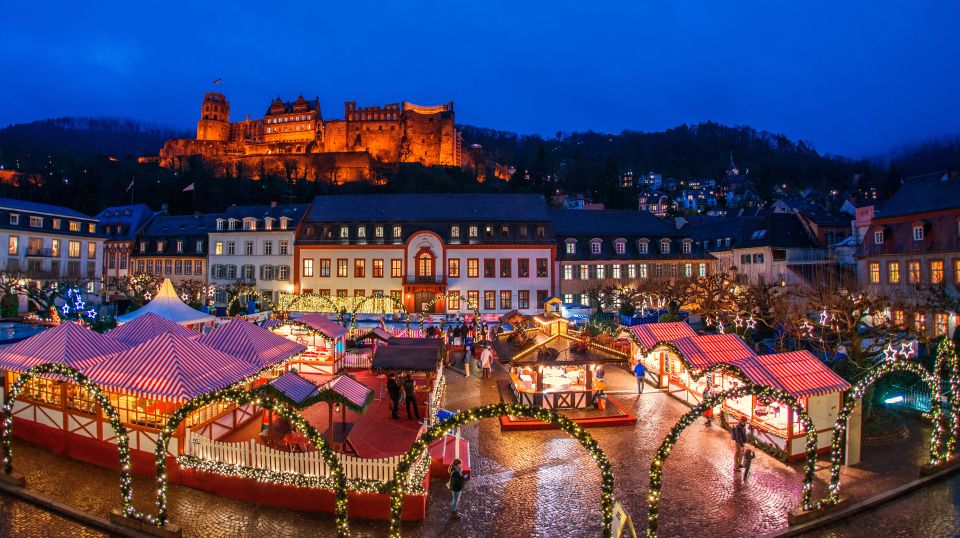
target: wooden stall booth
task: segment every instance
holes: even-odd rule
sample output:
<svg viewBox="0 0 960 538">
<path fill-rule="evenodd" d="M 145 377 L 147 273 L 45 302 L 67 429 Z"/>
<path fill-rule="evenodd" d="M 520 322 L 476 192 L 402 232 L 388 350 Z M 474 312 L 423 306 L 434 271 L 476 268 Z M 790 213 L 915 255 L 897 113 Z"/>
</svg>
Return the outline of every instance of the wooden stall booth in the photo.
<svg viewBox="0 0 960 538">
<path fill-rule="evenodd" d="M 348 330 L 321 314 L 306 314 L 299 317 L 269 324 L 269 330 L 304 346 L 306 350 L 298 357 L 288 363 L 288 368 L 295 368 L 301 374 L 334 375 L 342 371 L 345 367 L 346 338 Z"/>
<path fill-rule="evenodd" d="M 682 338 L 697 336 L 696 332 L 685 322 L 667 322 L 665 323 L 652 323 L 633 326 L 627 329 L 631 343 L 631 355 L 635 363 L 640 361 L 646 369 L 648 379 L 653 380 L 658 388 L 665 389 L 669 387 L 669 376 L 667 372 L 668 353 L 663 349 L 655 350 L 658 344 L 673 342 Z"/>
</svg>

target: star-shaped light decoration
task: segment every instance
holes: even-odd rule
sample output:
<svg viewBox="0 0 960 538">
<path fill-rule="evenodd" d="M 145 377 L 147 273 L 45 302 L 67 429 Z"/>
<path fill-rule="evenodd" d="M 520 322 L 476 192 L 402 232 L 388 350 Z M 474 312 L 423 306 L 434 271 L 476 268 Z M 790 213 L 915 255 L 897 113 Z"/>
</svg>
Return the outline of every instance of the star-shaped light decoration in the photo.
<svg viewBox="0 0 960 538">
<path fill-rule="evenodd" d="M 152 299 L 152 295 L 150 292 L 146 292 L 144 295 L 144 299 L 148 301 L 149 301 Z"/>
<path fill-rule="evenodd" d="M 748 329 L 755 329 L 756 327 L 756 323 L 757 323 L 753 315 L 751 315 L 749 319 L 746 320 L 746 325 Z"/>
<path fill-rule="evenodd" d="M 739 313 L 735 316 L 734 322 L 735 326 L 739 327 L 743 327 L 744 323 L 744 320 L 740 317 Z"/>
<path fill-rule="evenodd" d="M 705 318 L 705 325 L 708 326 L 712 325 L 713 323 L 710 317 L 708 316 L 706 317 Z"/>
<path fill-rule="evenodd" d="M 812 324 L 808 320 L 804 320 L 804 321 L 800 328 L 806 337 L 812 337 L 814 328 Z"/>
<path fill-rule="evenodd" d="M 92 319 L 96 318 L 97 314 L 97 313 L 95 309 L 91 309 L 86 311 L 87 317 L 88 317 Z"/>
<path fill-rule="evenodd" d="M 888 344 L 883 353 L 884 357 L 887 362 L 894 362 L 897 357 L 897 352 L 894 348 L 892 344 Z"/>
<path fill-rule="evenodd" d="M 723 322 L 719 319 L 717 319 L 716 326 L 720 334 L 725 334 L 725 330 Z"/>
<path fill-rule="evenodd" d="M 85 302 L 79 298 L 75 301 L 75 305 L 74 305 L 77 310 L 83 310 L 85 306 Z"/>
<path fill-rule="evenodd" d="M 64 315 L 68 315 L 70 313 L 70 309 L 69 305 L 66 304 L 65 303 L 61 309 Z"/>
<path fill-rule="evenodd" d="M 830 319 L 830 317 L 829 313 L 825 307 L 822 312 L 820 314 L 820 324 L 822 325 L 826 325 Z"/>
<path fill-rule="evenodd" d="M 906 360 L 915 357 L 917 353 L 917 342 L 915 341 L 901 343 L 899 354 Z"/>
</svg>

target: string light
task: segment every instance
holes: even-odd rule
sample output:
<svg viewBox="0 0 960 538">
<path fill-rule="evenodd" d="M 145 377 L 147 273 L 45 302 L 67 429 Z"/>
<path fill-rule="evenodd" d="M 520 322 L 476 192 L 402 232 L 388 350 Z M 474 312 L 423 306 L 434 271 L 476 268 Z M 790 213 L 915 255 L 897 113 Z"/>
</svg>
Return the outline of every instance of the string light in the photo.
<svg viewBox="0 0 960 538">
<path fill-rule="evenodd" d="M 612 532 L 614 475 L 605 454 L 594 439 L 585 429 L 568 418 L 548 409 L 528 405 L 510 404 L 491 404 L 459 412 L 447 419 L 437 423 L 425 432 L 401 458 L 395 470 L 394 476 L 386 486 L 390 495 L 390 522 L 389 537 L 399 538 L 405 485 L 397 478 L 408 474 L 411 465 L 427 450 L 430 443 L 439 438 L 452 429 L 481 419 L 505 416 L 521 416 L 538 420 L 552 424 L 574 437 L 588 452 L 599 468 L 601 475 L 601 495 L 600 504 L 603 538 L 611 538 Z"/>
</svg>

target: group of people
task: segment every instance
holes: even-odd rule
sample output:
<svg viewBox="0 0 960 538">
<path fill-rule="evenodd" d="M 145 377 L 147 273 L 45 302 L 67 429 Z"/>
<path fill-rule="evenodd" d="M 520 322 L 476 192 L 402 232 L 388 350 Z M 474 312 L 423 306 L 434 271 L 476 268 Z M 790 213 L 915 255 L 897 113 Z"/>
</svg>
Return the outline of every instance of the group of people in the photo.
<svg viewBox="0 0 960 538">
<path fill-rule="evenodd" d="M 416 384 L 411 374 L 406 374 L 401 381 L 397 380 L 396 374 L 392 373 L 388 374 L 387 390 L 392 403 L 391 414 L 391 419 L 400 419 L 399 410 L 401 395 L 404 399 L 406 408 L 407 418 L 420 420 L 418 405 L 415 392 L 416 390 Z M 411 405 L 413 409 L 413 415 L 411 415 Z"/>
</svg>

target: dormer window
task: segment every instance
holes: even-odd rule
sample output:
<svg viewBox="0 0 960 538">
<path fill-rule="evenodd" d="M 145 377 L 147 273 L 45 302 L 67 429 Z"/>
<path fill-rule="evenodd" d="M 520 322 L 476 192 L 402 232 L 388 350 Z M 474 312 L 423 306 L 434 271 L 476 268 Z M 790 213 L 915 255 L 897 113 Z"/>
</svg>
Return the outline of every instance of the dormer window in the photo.
<svg viewBox="0 0 960 538">
<path fill-rule="evenodd" d="M 568 239 L 565 243 L 565 254 L 576 254 L 576 239 Z"/>
<path fill-rule="evenodd" d="M 626 240 L 622 239 L 618 239 L 614 241 L 615 253 L 621 255 L 625 254 Z"/>
<path fill-rule="evenodd" d="M 270 217 L 266 217 L 264 220 L 264 230 L 269 231 L 273 229 L 273 221 L 274 219 Z"/>
<path fill-rule="evenodd" d="M 884 242 L 884 232 L 881 230 L 879 230 L 874 232 L 874 240 L 875 244 L 883 244 Z"/>
<path fill-rule="evenodd" d="M 220 231 L 224 230 L 224 219 L 219 219 L 219 217 L 216 221 L 216 228 L 219 232 Z"/>
<path fill-rule="evenodd" d="M 640 254 L 648 254 L 649 250 L 649 239 L 640 239 L 638 242 L 638 250 Z"/>
<path fill-rule="evenodd" d="M 690 254 L 692 251 L 692 241 L 688 239 L 682 242 L 682 253 L 685 254 Z"/>
<path fill-rule="evenodd" d="M 164 249 L 165 243 L 165 242 L 161 240 L 162 241 L 157 241 L 157 246 L 156 244 L 157 251 L 158 253 L 162 253 Z"/>
<path fill-rule="evenodd" d="M 228 229 L 233 232 L 236 228 L 236 222 L 238 222 L 234 219 L 229 219 L 228 224 Z"/>
<path fill-rule="evenodd" d="M 19 214 L 10 214 L 9 217 L 9 223 L 12 225 L 18 225 L 19 223 Z"/>
<path fill-rule="evenodd" d="M 30 216 L 29 219 L 29 225 L 32 227 L 42 227 L 43 225 L 43 217 L 37 216 Z"/>
<path fill-rule="evenodd" d="M 663 239 L 660 243 L 660 250 L 661 254 L 669 254 L 670 252 L 670 240 L 668 239 Z"/>
<path fill-rule="evenodd" d="M 450 231 L 450 237 L 453 239 L 458 239 L 460 236 L 460 227 L 458 226 L 451 226 Z"/>
<path fill-rule="evenodd" d="M 469 238 L 474 239 L 478 237 L 478 227 L 476 226 L 470 226 L 469 229 Z"/>
<path fill-rule="evenodd" d="M 183 240 L 178 240 L 177 239 L 175 248 L 177 253 L 183 253 L 184 244 Z"/>
<path fill-rule="evenodd" d="M 342 239 L 348 239 L 349 237 L 349 228 L 346 226 L 341 226 L 339 232 L 339 237 Z"/>
<path fill-rule="evenodd" d="M 913 231 L 912 236 L 914 241 L 922 241 L 924 238 L 924 227 L 921 225 L 913 225 Z"/>
<path fill-rule="evenodd" d="M 396 240 L 397 239 L 401 238 L 402 232 L 402 227 L 397 225 L 398 226 L 393 226 L 393 236 Z"/>
<path fill-rule="evenodd" d="M 384 227 L 382 226 L 376 226 L 374 230 L 375 234 L 375 238 L 383 238 L 384 234 Z"/>
<path fill-rule="evenodd" d="M 243 221 L 243 230 L 248 231 L 256 231 L 256 220 L 252 218 L 244 218 Z"/>
<path fill-rule="evenodd" d="M 509 226 L 507 225 L 501 225 L 500 230 L 500 235 L 505 238 L 509 237 L 510 233 Z"/>
<path fill-rule="evenodd" d="M 141 253 L 145 253 L 147 250 L 147 242 L 143 241 L 142 240 L 139 244 L 139 250 Z"/>
<path fill-rule="evenodd" d="M 281 217 L 280 220 L 280 229 L 283 230 L 287 230 L 289 226 L 289 221 L 292 220 L 287 217 Z"/>
<path fill-rule="evenodd" d="M 600 254 L 602 242 L 598 239 L 593 239 L 595 240 L 591 240 L 591 253 L 597 255 L 595 254 Z"/>
</svg>

